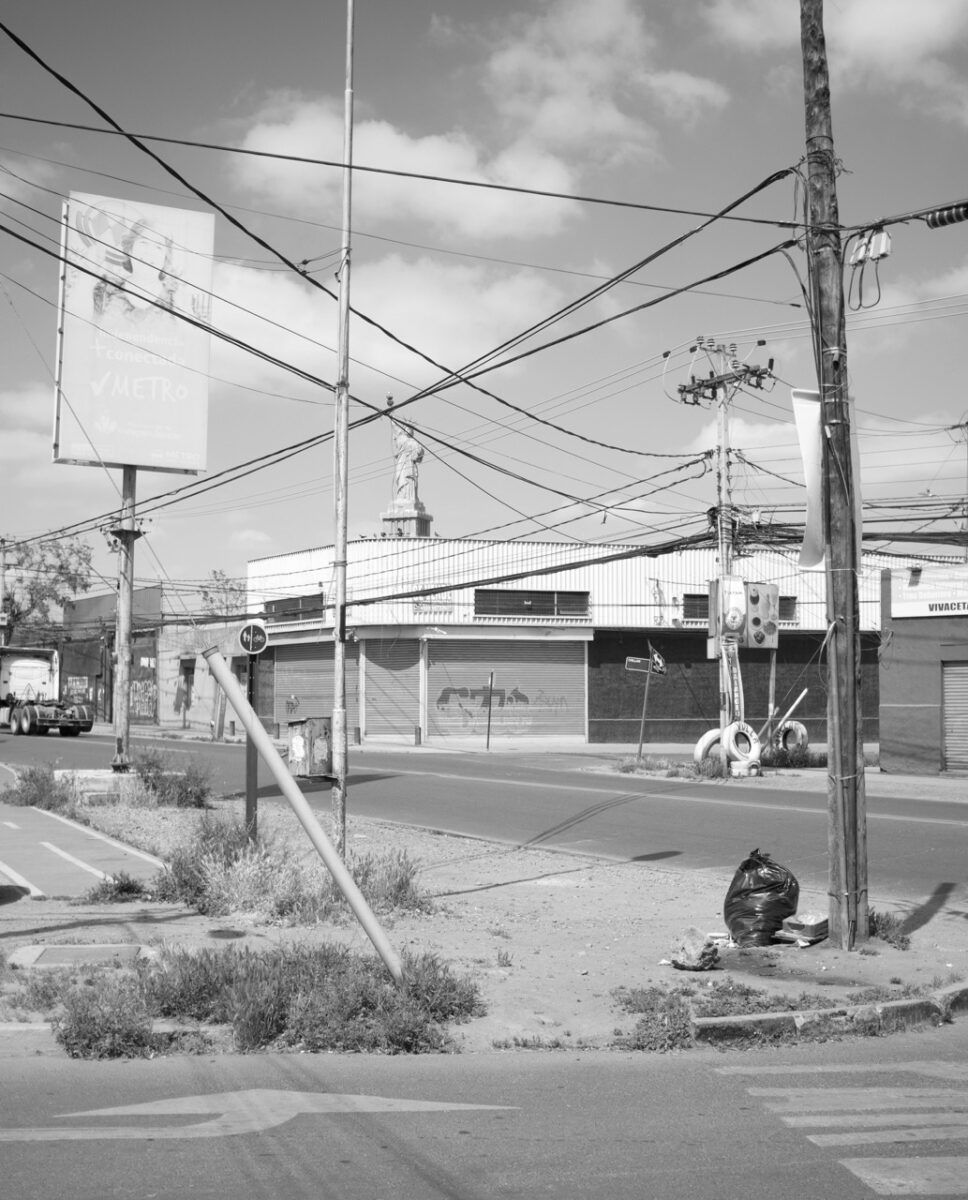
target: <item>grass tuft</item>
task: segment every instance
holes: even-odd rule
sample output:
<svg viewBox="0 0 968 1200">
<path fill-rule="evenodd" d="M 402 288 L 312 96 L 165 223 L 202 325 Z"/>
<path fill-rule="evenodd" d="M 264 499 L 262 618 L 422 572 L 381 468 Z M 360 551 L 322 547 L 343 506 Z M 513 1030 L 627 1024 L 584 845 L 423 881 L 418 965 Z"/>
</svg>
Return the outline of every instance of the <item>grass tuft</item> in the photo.
<svg viewBox="0 0 968 1200">
<path fill-rule="evenodd" d="M 906 950 L 910 948 L 910 936 L 904 932 L 904 919 L 896 914 L 879 912 L 870 907 L 869 912 L 869 934 L 901 950 Z"/>
<path fill-rule="evenodd" d="M 46 810 L 72 814 L 77 804 L 74 790 L 66 780 L 56 778 L 53 763 L 44 764 L 29 766 L 18 772 L 16 782 L 4 789 L 0 795 L 5 803 L 18 806 L 31 806 Z"/>
<path fill-rule="evenodd" d="M 108 876 L 93 887 L 84 895 L 83 901 L 90 904 L 109 903 L 123 903 L 147 897 L 151 893 L 144 883 L 122 871 L 113 876 Z"/>
<path fill-rule="evenodd" d="M 657 987 L 621 989 L 614 996 L 625 1011 L 639 1016 L 632 1033 L 618 1035 L 614 1044 L 620 1049 L 665 1052 L 690 1048 L 694 1042 L 688 998 L 692 990 L 684 988 L 668 989 Z"/>
<path fill-rule="evenodd" d="M 87 983 L 70 988 L 62 997 L 62 1013 L 51 1021 L 55 1038 L 70 1057 L 84 1059 L 149 1057 L 159 1049 L 159 1040 L 153 1032 L 152 1020 L 139 979 L 126 974 L 99 972 Z"/>
</svg>

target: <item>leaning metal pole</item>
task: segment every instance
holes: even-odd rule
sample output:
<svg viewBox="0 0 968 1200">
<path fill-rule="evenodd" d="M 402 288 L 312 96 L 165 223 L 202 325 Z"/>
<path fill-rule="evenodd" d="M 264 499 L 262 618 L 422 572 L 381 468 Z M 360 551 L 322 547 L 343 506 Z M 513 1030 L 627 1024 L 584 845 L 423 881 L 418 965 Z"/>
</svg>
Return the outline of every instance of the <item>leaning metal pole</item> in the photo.
<svg viewBox="0 0 968 1200">
<path fill-rule="evenodd" d="M 217 648 L 211 648 L 202 652 L 212 674 L 223 689 L 228 699 L 277 783 L 346 900 L 396 982 L 401 985 L 404 981 L 401 960 L 391 946 L 383 930 L 335 848 L 320 825 L 310 806 L 295 782 L 265 729 L 249 703 L 239 683 Z"/>
<path fill-rule="evenodd" d="M 348 765 L 348 739 L 346 705 L 346 610 L 347 588 L 349 341 L 351 231 L 353 104 L 353 33 L 354 11 L 353 0 L 347 0 L 346 73 L 344 105 L 344 132 L 342 242 L 339 282 L 338 366 L 335 404 L 334 439 L 334 590 L 334 693 L 332 717 L 333 783 L 331 802 L 334 838 L 339 854 L 345 854 L 345 833 Z"/>
</svg>

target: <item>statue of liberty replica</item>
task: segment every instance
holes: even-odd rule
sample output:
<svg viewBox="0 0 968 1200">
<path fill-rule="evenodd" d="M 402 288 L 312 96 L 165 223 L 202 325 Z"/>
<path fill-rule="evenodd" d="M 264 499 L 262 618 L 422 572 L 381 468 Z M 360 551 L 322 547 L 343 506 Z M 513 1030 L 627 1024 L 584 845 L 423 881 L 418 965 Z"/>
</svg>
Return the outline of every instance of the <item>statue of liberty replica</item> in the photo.
<svg viewBox="0 0 968 1200">
<path fill-rule="evenodd" d="M 418 495 L 418 467 L 424 456 L 424 449 L 415 438 L 413 427 L 390 417 L 394 464 L 393 477 L 393 492 L 389 512 L 380 515 L 385 527 L 385 536 L 396 537 L 429 537 L 432 518 L 427 512 Z M 392 398 L 387 396 L 388 409 L 392 407 Z"/>
</svg>

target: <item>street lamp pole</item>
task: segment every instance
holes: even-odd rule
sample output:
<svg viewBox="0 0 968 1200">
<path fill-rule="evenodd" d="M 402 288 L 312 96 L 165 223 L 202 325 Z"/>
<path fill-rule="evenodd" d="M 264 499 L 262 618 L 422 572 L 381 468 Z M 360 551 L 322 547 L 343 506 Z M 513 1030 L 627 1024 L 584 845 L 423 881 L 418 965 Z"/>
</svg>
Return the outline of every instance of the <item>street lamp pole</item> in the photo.
<svg viewBox="0 0 968 1200">
<path fill-rule="evenodd" d="M 344 855 L 348 764 L 348 745 L 346 707 L 346 611 L 347 589 L 349 346 L 353 114 L 353 56 L 354 0 L 347 0 L 346 67 L 345 73 L 342 231 L 339 290 L 338 365 L 335 404 L 334 435 L 334 489 L 335 505 L 334 524 L 334 694 L 331 730 L 334 780 L 331 800 L 334 843 L 340 855 Z"/>
</svg>

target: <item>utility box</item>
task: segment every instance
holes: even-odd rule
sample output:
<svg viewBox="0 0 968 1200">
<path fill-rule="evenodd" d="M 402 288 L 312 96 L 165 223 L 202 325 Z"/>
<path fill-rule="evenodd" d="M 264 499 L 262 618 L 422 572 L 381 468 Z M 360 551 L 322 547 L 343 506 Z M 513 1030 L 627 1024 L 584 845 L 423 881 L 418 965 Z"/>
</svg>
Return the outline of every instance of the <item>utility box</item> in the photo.
<svg viewBox="0 0 968 1200">
<path fill-rule="evenodd" d="M 288 762 L 290 774 L 296 777 L 328 777 L 332 775 L 332 751 L 331 722 L 329 718 L 307 718 L 288 723 Z"/>
</svg>

